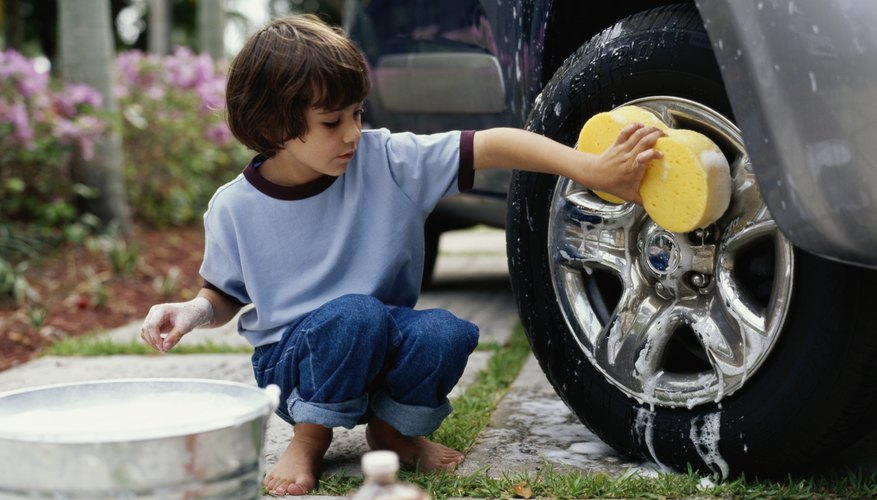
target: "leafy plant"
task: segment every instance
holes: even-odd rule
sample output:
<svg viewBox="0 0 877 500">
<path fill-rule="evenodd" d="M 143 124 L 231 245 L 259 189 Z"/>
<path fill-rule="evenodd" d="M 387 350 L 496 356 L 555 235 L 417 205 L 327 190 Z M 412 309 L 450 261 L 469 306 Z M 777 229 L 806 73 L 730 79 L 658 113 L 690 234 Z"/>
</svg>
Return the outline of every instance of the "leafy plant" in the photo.
<svg viewBox="0 0 877 500">
<path fill-rule="evenodd" d="M 77 214 L 73 201 L 76 187 L 67 171 L 70 154 L 77 149 L 86 159 L 92 155 L 95 142 L 100 140 L 108 122 L 99 110 L 102 99 L 98 92 L 83 84 L 64 84 L 38 69 L 34 61 L 12 50 L 0 53 L 0 219 L 7 221 L 25 221 L 56 230 L 76 218 Z"/>
<path fill-rule="evenodd" d="M 153 280 L 153 287 L 164 299 L 169 300 L 173 297 L 173 293 L 178 285 L 179 279 L 181 275 L 180 268 L 176 266 L 171 266 L 166 275 L 162 275 L 156 276 Z"/>
<path fill-rule="evenodd" d="M 15 262 L 33 258 L 46 248 L 64 242 L 68 235 L 88 226 L 79 223 L 82 216 L 78 213 L 74 201 L 77 196 L 93 194 L 71 179 L 69 163 L 72 154 L 77 151 L 87 158 L 92 155 L 95 142 L 100 141 L 108 123 L 105 114 L 99 110 L 102 99 L 99 93 L 85 85 L 64 84 L 38 68 L 36 62 L 12 50 L 0 53 L 0 257 Z"/>
<path fill-rule="evenodd" d="M 139 248 L 130 244 L 123 238 L 113 238 L 110 247 L 109 255 L 113 271 L 116 276 L 128 276 L 133 274 L 139 259 Z"/>
<path fill-rule="evenodd" d="M 155 226 L 184 225 L 199 221 L 214 190 L 239 173 L 249 156 L 245 148 L 232 139 L 221 110 L 224 105 L 225 67 L 215 63 L 205 54 L 198 55 L 185 48 L 179 48 L 172 54 L 164 57 L 132 51 L 119 55 L 116 64 L 118 76 L 117 94 L 123 117 L 123 138 L 126 155 L 126 175 L 129 197 L 136 220 Z"/>
<path fill-rule="evenodd" d="M 0 299 L 11 299 L 18 303 L 24 302 L 27 300 L 33 301 L 37 300 L 36 292 L 32 288 L 25 278 L 24 273 L 27 267 L 27 263 L 25 262 L 14 265 L 0 257 Z"/>
</svg>

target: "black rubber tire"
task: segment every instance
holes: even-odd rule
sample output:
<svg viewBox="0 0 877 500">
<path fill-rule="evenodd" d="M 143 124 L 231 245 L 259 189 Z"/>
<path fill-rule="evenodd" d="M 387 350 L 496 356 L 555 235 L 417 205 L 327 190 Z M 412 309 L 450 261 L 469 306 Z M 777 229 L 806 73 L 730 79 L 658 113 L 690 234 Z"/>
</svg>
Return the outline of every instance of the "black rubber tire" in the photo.
<svg viewBox="0 0 877 500">
<path fill-rule="evenodd" d="M 792 304 L 778 342 L 761 368 L 738 391 L 716 403 L 684 408 L 655 407 L 647 422 L 642 422 L 643 410 L 650 409 L 621 392 L 593 367 L 569 332 L 556 299 L 549 268 L 548 227 L 550 203 L 557 181 L 555 177 L 516 171 L 510 189 L 507 231 L 507 247 L 513 291 L 533 352 L 557 393 L 589 428 L 614 448 L 633 457 L 649 460 L 684 471 L 690 465 L 700 472 L 736 476 L 744 472 L 747 477 L 783 477 L 789 473 L 811 471 L 834 453 L 859 440 L 875 427 L 874 418 L 877 402 L 877 273 L 822 259 L 796 249 Z M 564 63 L 544 90 L 530 118 L 529 129 L 573 146 L 582 124 L 594 114 L 642 96 L 669 95 L 697 101 L 733 119 L 709 41 L 696 10 L 691 5 L 677 5 L 632 15 L 588 42 Z M 706 450 L 693 443 L 692 432 L 704 432 L 706 418 L 720 414 L 718 461 L 701 458 Z"/>
<path fill-rule="evenodd" d="M 438 256 L 439 246 L 441 234 L 445 229 L 436 219 L 436 215 L 430 215 L 427 220 L 424 226 L 424 249 L 425 253 L 424 260 L 424 264 L 421 287 L 421 291 L 427 290 L 432 283 L 436 261 Z"/>
</svg>

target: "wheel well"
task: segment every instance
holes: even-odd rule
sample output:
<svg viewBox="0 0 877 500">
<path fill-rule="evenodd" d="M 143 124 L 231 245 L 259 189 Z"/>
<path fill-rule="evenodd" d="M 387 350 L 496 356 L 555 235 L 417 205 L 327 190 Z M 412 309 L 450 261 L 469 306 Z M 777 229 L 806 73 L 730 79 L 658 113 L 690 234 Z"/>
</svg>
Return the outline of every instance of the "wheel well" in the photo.
<svg viewBox="0 0 877 500">
<path fill-rule="evenodd" d="M 682 3 L 693 3 L 694 0 L 617 0 L 610 2 L 584 2 L 580 0 L 555 0 L 548 23 L 545 40 L 545 48 L 543 60 L 542 88 L 562 64 L 572 53 L 593 36 L 624 18 L 635 13 L 661 6 Z"/>
</svg>

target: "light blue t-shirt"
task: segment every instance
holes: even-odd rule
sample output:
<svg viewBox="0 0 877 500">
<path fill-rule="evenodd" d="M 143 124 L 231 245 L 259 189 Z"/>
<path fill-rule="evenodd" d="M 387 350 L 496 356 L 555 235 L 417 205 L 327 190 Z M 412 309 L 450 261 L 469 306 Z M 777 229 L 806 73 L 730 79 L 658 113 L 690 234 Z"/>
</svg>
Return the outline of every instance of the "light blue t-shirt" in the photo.
<svg viewBox="0 0 877 500">
<path fill-rule="evenodd" d="M 204 216 L 206 244 L 200 273 L 207 286 L 240 303 L 255 305 L 240 317 L 238 329 L 254 347 L 277 341 L 291 322 L 335 298 L 351 293 L 372 295 L 389 305 L 413 307 L 417 300 L 423 271 L 424 249 L 423 222 L 441 198 L 472 188 L 472 132 L 450 132 L 432 135 L 394 134 L 382 129 L 364 131 L 355 154 L 345 173 L 338 177 L 324 176 L 305 185 L 292 187 L 275 185 L 260 175 L 257 166 L 265 159 L 257 156 L 237 178 L 220 188 L 214 195 Z"/>
</svg>

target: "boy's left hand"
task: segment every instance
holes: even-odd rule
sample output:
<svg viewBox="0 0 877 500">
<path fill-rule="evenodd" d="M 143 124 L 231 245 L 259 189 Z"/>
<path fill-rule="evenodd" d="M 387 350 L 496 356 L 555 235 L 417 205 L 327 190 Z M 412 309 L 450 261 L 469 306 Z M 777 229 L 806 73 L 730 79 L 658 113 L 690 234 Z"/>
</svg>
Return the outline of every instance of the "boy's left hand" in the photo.
<svg viewBox="0 0 877 500">
<path fill-rule="evenodd" d="M 187 302 L 159 304 L 151 307 L 141 329 L 141 338 L 155 349 L 165 353 L 175 346 L 185 334 L 198 327 L 210 322 L 213 317 L 213 307 L 209 300 L 199 296 Z"/>
<path fill-rule="evenodd" d="M 596 158 L 597 179 L 606 180 L 599 186 L 589 186 L 598 190 L 607 192 L 629 201 L 642 204 L 642 199 L 639 193 L 639 185 L 645 173 L 645 169 L 649 161 L 661 158 L 662 154 L 653 148 L 658 139 L 667 135 L 661 130 L 654 127 L 647 127 L 640 124 L 631 124 L 622 129 L 614 144 Z"/>
</svg>

